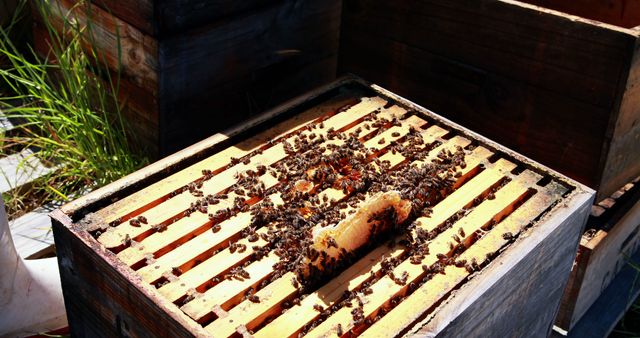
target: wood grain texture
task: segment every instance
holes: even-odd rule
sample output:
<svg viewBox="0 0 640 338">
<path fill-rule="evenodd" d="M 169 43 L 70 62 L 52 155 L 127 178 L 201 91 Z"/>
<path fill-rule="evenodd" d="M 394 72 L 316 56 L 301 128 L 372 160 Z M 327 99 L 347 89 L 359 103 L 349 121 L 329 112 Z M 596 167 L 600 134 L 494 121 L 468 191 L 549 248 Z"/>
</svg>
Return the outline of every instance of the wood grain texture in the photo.
<svg viewBox="0 0 640 338">
<path fill-rule="evenodd" d="M 130 24 L 144 33 L 152 36 L 156 36 L 158 22 L 157 24 L 154 13 L 156 9 L 158 1 L 150 0 L 136 0 L 132 1 L 112 0 L 92 0 L 92 2 L 115 17 L 116 17 Z"/>
<path fill-rule="evenodd" d="M 74 222 L 90 212 L 95 211 L 126 197 L 159 181 L 170 173 L 184 169 L 236 143 L 249 135 L 253 136 L 259 132 L 272 127 L 286 119 L 301 113 L 323 101 L 342 95 L 340 87 L 353 81 L 347 77 L 338 80 L 309 92 L 305 96 L 296 98 L 286 102 L 276 108 L 264 112 L 251 118 L 241 125 L 237 125 L 211 136 L 176 153 L 166 157 L 138 171 L 107 185 L 64 205 L 61 209 L 63 213 L 74 216 Z"/>
<path fill-rule="evenodd" d="M 71 28 L 63 28 L 65 24 L 63 17 L 78 23 L 80 27 L 84 27 L 82 43 L 85 50 L 94 50 L 100 59 L 113 71 L 121 71 L 123 76 L 152 93 L 157 94 L 158 68 L 158 45 L 156 40 L 98 6 L 89 3 L 79 4 L 72 0 L 52 0 L 46 10 L 50 10 L 51 22 L 60 33 Z"/>
<path fill-rule="evenodd" d="M 169 102 L 161 97 L 162 122 L 161 145 L 163 153 L 171 153 L 179 150 L 206 136 L 245 121 L 260 112 L 271 108 L 316 87 L 320 86 L 333 80 L 337 61 L 335 55 L 316 62 L 298 66 L 294 64 L 273 65 L 267 69 L 257 70 L 253 73 L 231 78 L 226 82 L 214 88 L 204 91 L 197 97 L 190 97 Z"/>
<path fill-rule="evenodd" d="M 160 42 L 161 75 L 160 79 L 161 129 L 161 148 L 164 153 L 175 151 L 197 138 L 227 127 L 315 87 L 334 80 L 337 63 L 338 37 L 340 14 L 340 1 L 334 0 L 322 2 L 306 1 L 284 1 L 262 8 L 258 8 L 248 14 L 206 29 L 192 30 L 181 35 L 169 36 Z"/>
<path fill-rule="evenodd" d="M 167 1 L 156 1 L 157 28 L 158 34 L 166 35 L 171 34 L 176 34 L 191 28 L 227 20 L 228 18 L 242 16 L 261 8 L 284 2 L 281 0 L 246 0 L 242 1 L 228 0 L 169 0 Z"/>
<path fill-rule="evenodd" d="M 462 1 L 405 1 L 397 2 L 346 0 L 343 12 L 339 73 L 351 72 L 387 87 L 458 122 L 472 126 L 479 132 L 593 187 L 599 187 L 599 198 L 617 190 L 616 181 L 601 179 L 612 140 L 630 64 L 639 35 L 637 31 L 599 23 L 516 1 L 483 0 L 472 4 Z M 615 176 L 627 169 L 610 163 L 606 166 Z M 612 151 L 621 165 L 626 158 L 619 152 Z M 628 160 L 631 168 L 635 168 L 638 161 Z M 620 142 L 620 149 L 631 144 Z"/>
<path fill-rule="evenodd" d="M 273 272 L 271 266 L 278 258 L 271 254 L 246 266 L 252 273 L 244 280 L 221 280 L 197 290 L 205 295 L 190 299 L 190 291 L 178 301 L 182 311 L 172 302 L 176 299 L 163 297 L 161 289 L 177 280 L 172 278 L 158 284 L 152 284 L 110 250 L 106 248 L 94 238 L 100 235 L 87 233 L 89 218 L 79 221 L 83 216 L 101 209 L 175 173 L 240 141 L 249 139 L 256 133 L 305 111 L 305 107 L 316 106 L 338 95 L 346 95 L 390 102 L 398 106 L 385 105 L 387 110 L 414 111 L 404 120 L 422 128 L 425 120 L 440 144 L 429 152 L 434 154 L 445 148 L 470 144 L 477 146 L 472 153 L 488 157 L 494 152 L 504 159 L 469 161 L 466 168 L 474 179 L 461 172 L 460 193 L 451 195 L 457 205 L 470 202 L 480 195 L 488 199 L 456 223 L 472 238 L 475 229 L 485 224 L 510 224 L 504 231 L 520 227 L 529 222 L 516 219 L 503 223 L 510 215 L 527 214 L 531 219 L 530 204 L 520 204 L 531 192 L 528 187 L 535 186 L 541 177 L 550 177 L 555 195 L 548 198 L 556 199 L 566 190 L 572 191 L 567 195 L 503 252 L 493 262 L 464 284 L 437 312 L 446 327 L 457 315 L 470 316 L 464 309 L 491 317 L 483 326 L 484 333 L 504 334 L 511 311 L 516 308 L 535 334 L 549 327 L 555 307 L 549 308 L 557 289 L 561 290 L 567 275 L 574 247 L 565 243 L 576 243 L 593 196 L 593 191 L 505 148 L 376 86 L 354 80 L 346 80 L 269 113 L 245 129 L 211 139 L 198 146 L 184 151 L 63 207 L 52 214 L 61 235 L 59 244 L 67 247 L 61 251 L 61 268 L 70 310 L 79 312 L 69 317 L 79 323 L 74 335 L 124 335 L 133 336 L 158 335 L 207 335 L 194 319 L 204 325 L 223 325 L 226 332 L 231 333 L 238 326 L 215 321 L 221 317 L 246 318 L 238 306 L 258 316 L 247 326 L 258 329 L 263 319 L 294 292 L 288 279 L 277 281 L 288 288 L 275 290 L 285 299 L 269 299 L 251 306 L 242 299 L 244 290 L 259 283 L 261 278 Z M 388 276 L 381 276 L 375 286 L 366 312 L 375 316 L 376 309 L 389 301 L 384 295 L 385 285 L 399 292 L 407 288 L 389 280 Z M 483 256 L 489 250 L 499 250 L 508 239 L 501 233 L 482 237 L 477 243 L 471 240 L 469 252 Z M 429 261 L 434 262 L 440 259 L 434 252 L 448 252 L 453 249 L 447 244 L 453 233 L 460 233 L 458 228 L 442 229 L 444 237 L 434 242 Z M 492 198 L 488 197 L 489 189 L 496 181 L 484 182 L 483 177 L 499 178 L 492 174 L 494 167 L 505 166 L 499 175 L 512 178 Z M 394 271 L 410 271 L 411 281 L 423 274 L 422 267 L 413 265 L 405 256 Z M 326 320 L 342 322 L 353 319 L 346 309 Z M 391 145 L 385 141 L 378 143 L 385 134 L 381 134 L 365 141 L 370 146 L 386 147 Z M 366 274 L 358 282 L 336 281 L 340 287 L 354 287 L 371 277 Z M 225 250 L 212 253 L 213 257 L 226 257 L 220 264 L 234 264 Z M 519 296 L 517 304 L 499 294 L 512 290 Z M 188 267 L 178 278 L 187 287 L 186 277 L 197 268 Z M 375 268 L 375 262 L 366 261 L 355 270 Z M 357 125 L 359 118 L 345 117 L 354 123 L 345 125 L 344 130 Z M 421 217 L 427 228 L 439 227 L 429 223 L 430 217 Z M 273 295 L 273 289 L 259 287 L 256 291 Z M 531 266 L 539 272 L 530 284 Z M 436 213 L 448 213 L 453 211 L 443 207 Z M 307 312 L 305 316 L 310 321 L 316 312 Z M 207 305 L 201 307 L 202 297 L 208 297 Z M 392 154 L 390 156 L 401 162 L 403 157 Z M 388 126 L 392 132 L 403 126 Z M 539 299 L 537 291 L 550 298 Z M 316 328 L 334 330 L 324 324 Z M 221 230 L 212 234 L 218 236 L 227 230 Z M 154 243 L 161 238 L 147 237 Z M 344 276 L 360 275 L 351 271 Z M 439 137 L 448 129 L 448 137 Z M 158 322 L 168 323 L 160 329 Z M 387 251 L 392 249 L 383 245 L 382 250 Z M 149 264 L 160 262 L 151 258 Z M 138 243 L 145 246 L 146 238 Z M 540 190 L 538 196 L 547 196 Z M 170 233 L 170 227 L 161 233 Z"/>
<path fill-rule="evenodd" d="M 579 259 L 572 270 L 573 281 L 567 285 L 563 301 L 563 307 L 556 321 L 556 325 L 567 332 L 571 330 L 610 284 L 625 264 L 627 258 L 635 252 L 640 244 L 640 200 L 633 207 L 626 211 L 620 220 L 608 231 L 599 231 L 589 240 L 583 240 L 580 249 L 581 254 L 585 259 Z"/>
<path fill-rule="evenodd" d="M 610 122 L 614 127 L 609 147 L 603 165 L 601 181 L 602 194 L 598 196 L 607 196 L 637 177 L 640 173 L 640 127 L 640 39 L 638 37 L 633 48 L 634 54 L 630 61 L 628 73 L 621 87 L 622 95 L 620 99 L 619 110 L 616 119 Z M 640 31 L 637 32 L 640 37 Z"/>
<path fill-rule="evenodd" d="M 122 106 L 122 112 L 129 125 L 129 132 L 134 134 L 139 142 L 133 146 L 144 149 L 142 150 L 152 158 L 156 158 L 158 154 L 159 138 L 159 114 L 157 102 L 155 94 L 136 84 L 125 76 L 120 76 L 118 95 L 118 99 Z M 44 25 L 36 20 L 32 26 L 32 30 L 34 38 L 34 49 L 41 56 L 46 57 L 50 57 L 50 41 L 49 34 Z M 116 72 L 109 70 L 113 79 L 117 77 Z M 102 82 L 105 86 L 107 82 Z"/>
<path fill-rule="evenodd" d="M 544 218 L 534 226 L 535 231 L 517 241 L 510 250 L 491 263 L 492 268 L 464 285 L 444 304 L 435 312 L 435 316 L 417 325 L 420 329 L 414 332 L 421 336 L 463 337 L 468 336 L 502 337 L 507 336 L 547 336 L 551 331 L 551 325 L 559 304 L 559 300 L 568 276 L 566 272 L 571 267 L 580 235 L 594 197 L 589 194 L 579 193 L 565 208 L 577 211 L 570 217 L 563 217 L 561 212 L 551 217 Z M 544 284 L 545 292 L 538 292 Z"/>
<path fill-rule="evenodd" d="M 179 311 L 166 311 L 167 307 L 175 306 L 154 296 L 149 288 L 132 283 L 130 274 L 123 270 L 108 252 L 101 251 L 95 240 L 83 230 L 74 229 L 68 217 L 57 210 L 53 226 L 63 290 L 71 334 L 80 337 L 113 337 L 117 336 L 140 337 L 188 337 L 197 335 L 204 336 L 201 328 Z M 144 313 L 144 316 L 137 316 L 136 313 Z M 67 219 L 65 223 L 58 221 Z"/>
<path fill-rule="evenodd" d="M 589 19 L 605 22 L 610 24 L 627 28 L 632 28 L 636 26 L 640 26 L 640 1 L 636 0 L 583 0 L 573 1 L 551 0 L 521 0 L 524 2 L 545 7 Z"/>
<path fill-rule="evenodd" d="M 155 1 L 150 0 L 130 1 L 101 0 L 79 6 L 77 0 L 54 0 L 50 5 L 57 17 L 69 14 L 83 25 L 91 22 L 90 34 L 86 34 L 84 49 L 90 48 L 92 41 L 98 52 L 104 56 L 111 71 L 122 71 L 122 99 L 126 106 L 126 115 L 152 154 L 165 156 L 316 87 L 336 79 L 341 1 L 286 0 L 218 1 L 187 0 Z M 56 26 L 61 29 L 61 20 L 56 20 Z"/>
<path fill-rule="evenodd" d="M 221 21 L 237 15 L 251 11 L 255 9 L 279 2 L 278 0 L 258 0 L 244 1 L 222 0 L 165 0 L 161 1 L 145 0 L 122 1 L 118 0 L 92 0 L 95 4 L 149 35 L 156 37 L 179 33 L 189 29 Z"/>
<path fill-rule="evenodd" d="M 616 325 L 628 310 L 634 303 L 640 293 L 640 285 L 637 283 L 638 271 L 628 264 L 624 264 L 623 268 L 608 287 L 603 291 L 601 295 L 593 304 L 582 318 L 566 336 L 568 338 L 594 338 L 605 337 L 611 334 Z M 636 251 L 636 253 L 629 257 L 627 261 L 637 264 L 640 262 L 640 251 Z M 550 337 L 557 338 L 566 337 L 555 333 Z"/>
</svg>

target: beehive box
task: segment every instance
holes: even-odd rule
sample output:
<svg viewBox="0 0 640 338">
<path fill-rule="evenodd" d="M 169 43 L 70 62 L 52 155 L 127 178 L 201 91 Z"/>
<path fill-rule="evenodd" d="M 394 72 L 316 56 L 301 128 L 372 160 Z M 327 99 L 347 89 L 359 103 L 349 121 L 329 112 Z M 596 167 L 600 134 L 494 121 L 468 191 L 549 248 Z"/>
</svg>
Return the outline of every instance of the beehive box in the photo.
<svg viewBox="0 0 640 338">
<path fill-rule="evenodd" d="M 236 129 L 212 137 L 60 208 L 52 213 L 54 231 L 68 316 L 72 333 L 79 336 L 227 336 L 238 334 L 268 337 L 341 335 L 392 336 L 414 333 L 456 336 L 541 336 L 549 334 L 593 197 L 593 191 L 377 86 L 348 77 L 269 112 Z M 386 184 L 396 187 L 418 208 L 403 225 L 339 261 L 341 265 L 322 265 L 326 272 L 309 280 L 299 267 L 312 252 L 301 247 L 309 227 L 354 213 L 372 190 Z M 293 194 L 290 189 L 297 189 L 302 177 L 306 177 L 307 193 Z M 361 232 L 350 238 L 356 241 L 369 234 Z M 371 214 L 367 223 L 376 224 L 378 216 Z M 328 162 L 336 171 L 325 171 Z"/>
<path fill-rule="evenodd" d="M 377 83 L 419 104 L 427 106 L 445 116 L 529 157 L 597 190 L 597 202 L 609 196 L 640 174 L 640 53 L 640 5 L 639 1 L 611 0 L 556 1 L 552 0 L 484 0 L 471 2 L 460 0 L 441 0 L 392 2 L 386 1 L 344 0 L 339 71 L 353 73 Z"/>
<path fill-rule="evenodd" d="M 171 0 L 165 1 L 139 0 L 102 0 L 96 1 L 74 0 L 56 0 L 46 2 L 52 10 L 54 21 L 60 31 L 62 24 L 60 18 L 65 17 L 87 26 L 85 48 L 92 44 L 100 55 L 104 55 L 110 70 L 121 72 L 120 99 L 125 105 L 125 113 L 135 132 L 153 154 L 169 154 L 311 89 L 334 80 L 336 71 L 340 13 L 340 1 L 280 1 L 268 0 L 234 1 Z M 39 16 L 35 14 L 34 39 L 37 50 L 45 56 L 48 52 L 47 35 Z"/>
<path fill-rule="evenodd" d="M 559 332 L 570 332 L 596 301 L 613 281 L 632 255 L 636 252 L 640 243 L 640 178 L 637 178 L 606 199 L 593 206 L 586 226 L 587 230 L 582 236 L 575 263 L 572 268 L 569 280 L 565 290 L 556 322 Z M 628 289 L 620 291 L 626 293 Z M 614 318 L 620 318 L 613 314 Z"/>
</svg>

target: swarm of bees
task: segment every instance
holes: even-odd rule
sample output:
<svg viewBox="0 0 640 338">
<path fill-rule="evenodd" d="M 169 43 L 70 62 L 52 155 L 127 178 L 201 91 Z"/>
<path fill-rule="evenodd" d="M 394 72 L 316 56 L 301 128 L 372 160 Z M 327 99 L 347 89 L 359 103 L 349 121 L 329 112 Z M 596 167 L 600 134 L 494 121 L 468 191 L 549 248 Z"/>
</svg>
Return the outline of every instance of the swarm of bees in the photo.
<svg viewBox="0 0 640 338">
<path fill-rule="evenodd" d="M 465 240 L 469 235 L 460 227 L 451 238 L 449 252 L 437 253 L 438 261 L 430 265 L 422 264 L 423 259 L 429 254 L 429 242 L 440 233 L 450 227 L 469 210 L 462 210 L 448 219 L 438 228 L 430 232 L 411 222 L 419 217 L 430 217 L 432 207 L 453 191 L 453 185 L 461 176 L 459 169 L 467 167 L 464 158 L 467 150 L 458 147 L 452 151 L 442 151 L 432 160 L 416 166 L 413 162 L 423 160 L 441 141 L 426 145 L 419 129 L 411 127 L 405 136 L 396 131 L 390 135 L 398 140 L 390 142 L 381 136 L 377 144 L 387 146 L 380 149 L 365 148 L 365 142 L 379 134 L 387 127 L 402 124 L 399 119 L 387 120 L 380 117 L 374 112 L 365 117 L 366 125 L 350 134 L 330 128 L 326 130 L 322 121 L 297 132 L 291 141 L 270 141 L 265 147 L 281 142 L 288 157 L 269 166 L 258 164 L 254 169 L 236 173 L 234 184 L 220 193 L 205 195 L 201 189 L 204 182 L 214 177 L 217 171 L 203 170 L 201 178 L 169 195 L 169 199 L 186 190 L 198 199 L 181 215 L 187 217 L 196 212 L 207 214 L 213 233 L 221 232 L 221 222 L 239 213 L 251 213 L 251 225 L 226 246 L 230 253 L 243 253 L 250 249 L 251 259 L 227 272 L 223 278 L 241 280 L 251 278 L 245 267 L 252 261 L 258 260 L 273 251 L 279 258 L 270 275 L 254 287 L 260 289 L 288 272 L 295 272 L 296 276 L 291 282 L 303 295 L 336 274 L 362 256 L 371 248 L 385 242 L 385 233 L 372 234 L 364 247 L 354 251 L 346 251 L 332 238 L 328 238 L 328 246 L 341 251 L 338 258 L 328 256 L 326 252 L 312 248 L 312 228 L 316 226 L 326 227 L 337 223 L 354 213 L 356 208 L 372 194 L 397 190 L 403 200 L 411 202 L 411 213 L 406 221 L 398 221 L 396 213 L 390 210 L 370 215 L 370 222 L 389 222 L 395 225 L 389 231 L 409 249 L 403 259 L 409 258 L 412 264 L 421 265 L 423 273 L 418 281 L 409 283 L 407 271 L 398 276 L 392 272 L 402 259 L 386 257 L 381 261 L 381 272 L 374 274 L 356 292 L 346 292 L 338 303 L 326 308 L 317 304 L 312 307 L 324 318 L 344 304 L 354 307 L 351 312 L 355 327 L 376 319 L 364 317 L 360 295 L 369 295 L 372 291 L 369 285 L 382 276 L 389 276 L 396 284 L 414 288 L 430 279 L 435 274 L 444 273 L 445 267 L 451 265 L 473 272 L 481 269 L 477 261 L 457 260 L 457 256 L 465 247 Z M 406 160 L 395 167 L 379 158 L 386 152 L 401 153 Z M 250 164 L 250 158 L 263 152 L 261 148 L 241 158 L 231 158 L 228 169 L 240 163 Z M 318 193 L 330 188 L 341 191 L 346 196 L 338 201 Z M 130 226 L 138 227 L 148 222 L 144 215 L 129 219 Z M 262 179 L 266 174 L 280 182 L 268 188 Z M 301 295 L 283 303 L 281 307 L 286 308 L 299 304 Z M 255 303 L 261 302 L 252 289 L 244 298 Z M 152 231 L 163 232 L 171 222 L 151 226 Z M 210 206 L 215 206 L 225 201 L 229 206 L 210 213 Z M 277 193 L 284 203 L 274 204 L 270 197 Z M 327 140 L 342 140 L 342 142 L 325 144 Z M 312 323 L 301 331 L 306 332 L 314 327 Z M 492 199 L 496 196 L 491 191 L 485 198 Z M 377 318 L 385 314 L 383 309 L 376 313 Z M 505 234 L 504 239 L 513 239 L 513 234 Z M 344 328 L 338 326 L 338 334 L 342 336 Z M 400 302 L 403 297 L 395 297 L 392 302 Z M 319 127 L 324 132 L 311 132 Z M 130 245 L 132 239 L 128 238 L 125 244 Z M 178 268 L 173 274 L 180 275 Z"/>
</svg>

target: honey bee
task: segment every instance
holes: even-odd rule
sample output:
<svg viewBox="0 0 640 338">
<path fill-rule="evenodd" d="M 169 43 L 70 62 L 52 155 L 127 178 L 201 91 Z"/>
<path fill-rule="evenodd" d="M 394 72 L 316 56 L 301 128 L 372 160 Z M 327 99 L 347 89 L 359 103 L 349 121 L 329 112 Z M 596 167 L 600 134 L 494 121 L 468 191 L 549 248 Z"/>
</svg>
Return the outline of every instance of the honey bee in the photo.
<svg viewBox="0 0 640 338">
<path fill-rule="evenodd" d="M 506 232 L 502 234 L 503 239 L 508 240 L 508 241 L 514 238 L 513 234 L 510 232 Z"/>
</svg>

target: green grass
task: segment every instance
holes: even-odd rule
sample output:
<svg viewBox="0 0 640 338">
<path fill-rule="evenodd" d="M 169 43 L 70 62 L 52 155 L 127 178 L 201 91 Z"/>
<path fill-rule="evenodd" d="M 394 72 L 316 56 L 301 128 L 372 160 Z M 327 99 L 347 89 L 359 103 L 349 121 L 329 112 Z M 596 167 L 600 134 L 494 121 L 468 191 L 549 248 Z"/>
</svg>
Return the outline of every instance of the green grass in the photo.
<svg viewBox="0 0 640 338">
<path fill-rule="evenodd" d="M 4 197 L 7 201 L 9 213 L 15 215 L 31 207 L 35 198 L 36 204 L 52 200 L 67 200 L 74 194 L 106 184 L 135 170 L 145 163 L 145 159 L 134 155 L 127 132 L 127 126 L 122 117 L 122 107 L 117 100 L 119 87 L 119 74 L 101 71 L 107 67 L 104 57 L 93 48 L 82 48 L 81 38 L 90 39 L 91 25 L 81 26 L 68 18 L 63 19 L 64 25 L 55 29 L 53 22 L 54 13 L 47 1 L 34 1 L 49 36 L 51 53 L 44 59 L 31 49 L 23 54 L 11 40 L 9 32 L 19 19 L 19 14 L 6 26 L 0 30 L 0 58 L 4 58 L 7 66 L 0 70 L 0 87 L 7 88 L 10 94 L 0 97 L 0 108 L 10 117 L 22 119 L 25 123 L 20 126 L 19 136 L 4 140 L 1 151 L 7 152 L 11 149 L 29 147 L 49 166 L 57 168 L 54 172 L 39 179 L 27 188 Z M 25 1 L 21 1 L 17 13 L 24 13 L 28 10 Z"/>
</svg>

